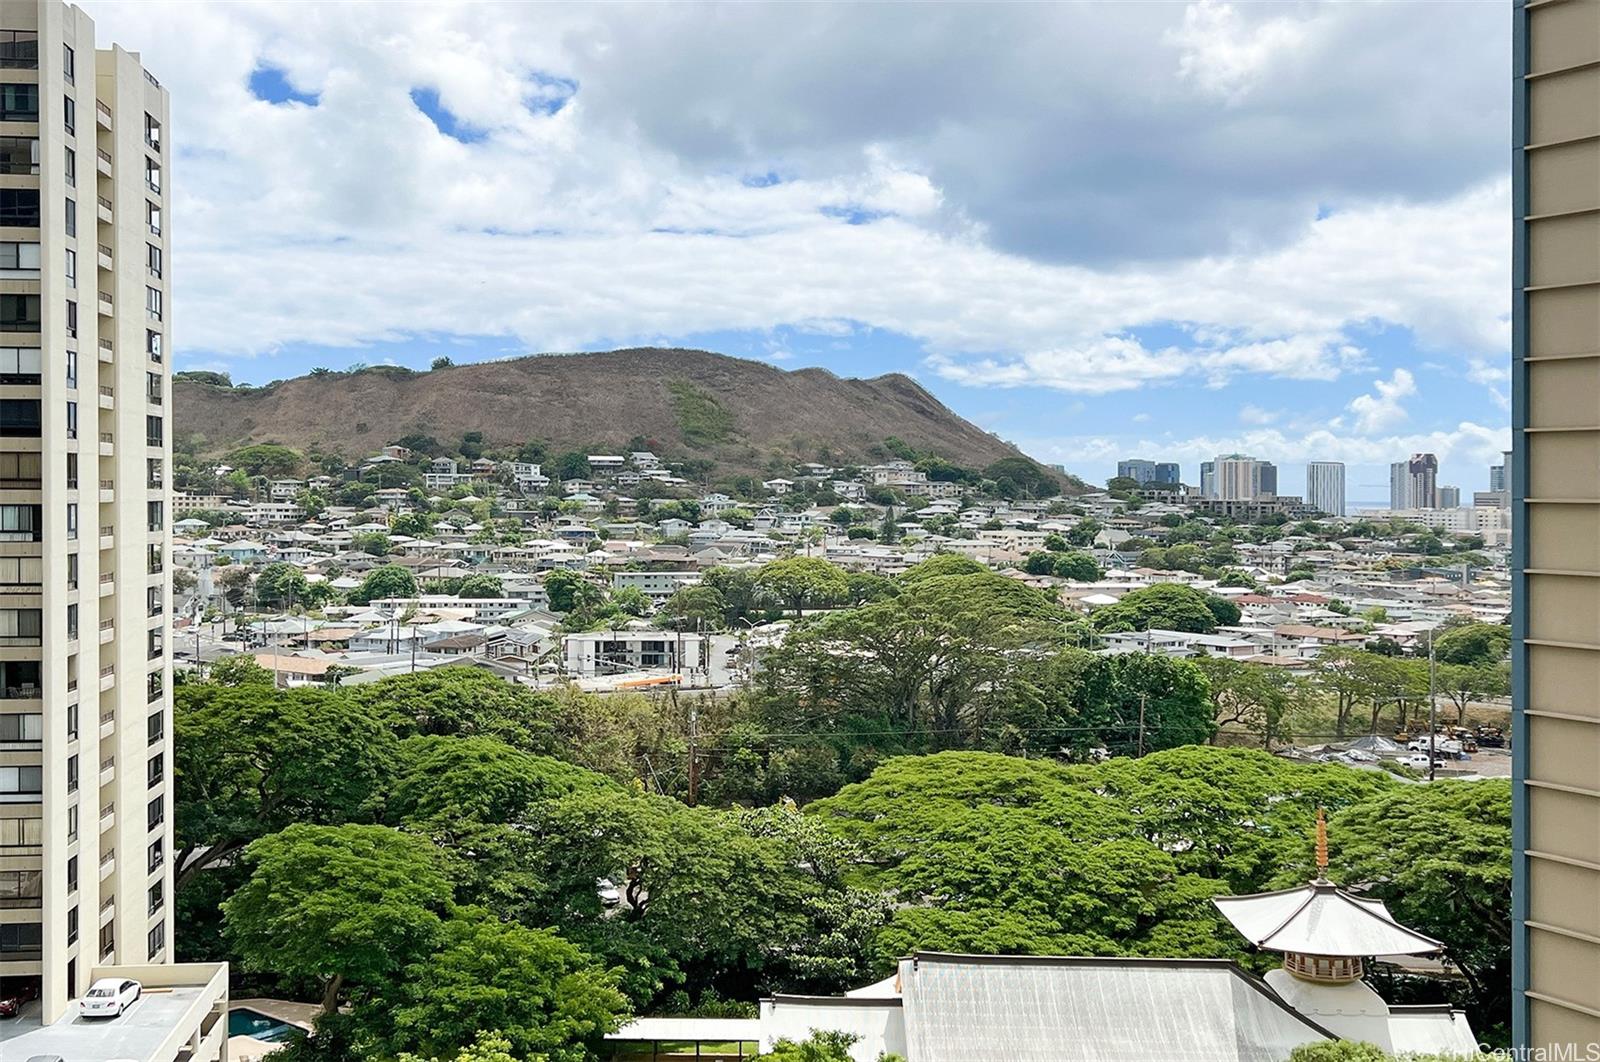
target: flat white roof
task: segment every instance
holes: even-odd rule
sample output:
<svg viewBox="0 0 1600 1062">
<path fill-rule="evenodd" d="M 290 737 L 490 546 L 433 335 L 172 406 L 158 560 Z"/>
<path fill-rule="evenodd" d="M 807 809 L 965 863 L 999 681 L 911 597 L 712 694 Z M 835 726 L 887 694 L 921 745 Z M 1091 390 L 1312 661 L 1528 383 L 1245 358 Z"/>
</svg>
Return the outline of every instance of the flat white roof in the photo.
<svg viewBox="0 0 1600 1062">
<path fill-rule="evenodd" d="M 113 1060 L 150 1059 L 180 1025 L 198 1020 L 191 1010 L 203 999 L 204 987 L 186 986 L 167 989 L 147 988 L 141 998 L 120 1017 L 105 1019 L 86 1019 L 79 1016 L 77 1001 L 73 1000 L 61 1018 L 48 1026 L 39 1026 L 36 1015 L 0 1024 L 0 1058 L 22 1060 L 35 1055 L 57 1055 L 71 1062 L 109 1062 Z"/>
<path fill-rule="evenodd" d="M 733 1041 L 752 1042 L 761 1040 L 761 1023 L 759 1019 L 652 1017 L 634 1019 L 616 1032 L 604 1036 L 608 1040 L 647 1041 Z"/>
</svg>

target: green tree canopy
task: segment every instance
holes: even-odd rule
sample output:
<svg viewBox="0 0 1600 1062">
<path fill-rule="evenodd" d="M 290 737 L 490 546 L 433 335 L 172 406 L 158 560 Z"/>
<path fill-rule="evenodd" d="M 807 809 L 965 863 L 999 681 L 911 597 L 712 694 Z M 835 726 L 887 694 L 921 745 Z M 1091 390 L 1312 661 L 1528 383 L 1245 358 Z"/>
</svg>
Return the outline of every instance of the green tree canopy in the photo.
<svg viewBox="0 0 1600 1062">
<path fill-rule="evenodd" d="M 1209 601 L 1212 596 L 1185 585 L 1174 583 L 1160 583 L 1126 593 L 1117 603 L 1097 609 L 1091 616 L 1095 628 L 1102 632 L 1139 631 L 1157 629 L 1209 634 L 1220 622 Z"/>
<path fill-rule="evenodd" d="M 1475 623 L 1452 628 L 1439 635 L 1435 640 L 1434 649 L 1437 660 L 1444 663 L 1469 666 L 1498 664 L 1508 657 L 1510 642 L 1510 628 L 1503 625 Z"/>
<path fill-rule="evenodd" d="M 569 569 L 557 569 L 546 576 L 545 585 L 552 610 L 562 613 L 593 609 L 604 602 L 604 592 L 582 574 Z"/>
<path fill-rule="evenodd" d="M 281 606 L 293 603 L 305 604 L 308 598 L 308 583 L 302 571 L 295 566 L 286 562 L 273 562 L 261 569 L 255 580 L 255 591 L 258 600 L 269 605 Z"/>
<path fill-rule="evenodd" d="M 400 565 L 387 564 L 370 570 L 364 577 L 360 586 L 349 593 L 348 598 L 352 604 L 364 605 L 376 600 L 414 597 L 417 593 L 417 584 L 410 570 Z"/>
<path fill-rule="evenodd" d="M 756 585 L 798 615 L 802 609 L 824 607 L 838 602 L 846 597 L 849 591 L 848 575 L 841 569 L 823 559 L 798 556 L 771 561 L 756 572 Z"/>
<path fill-rule="evenodd" d="M 478 573 L 464 577 L 457 591 L 458 596 L 465 598 L 499 598 L 504 596 L 500 578 L 494 575 Z"/>
<path fill-rule="evenodd" d="M 550 696 L 471 665 L 453 665 L 399 675 L 352 687 L 349 694 L 375 717 L 386 722 L 398 736 L 425 735 L 495 736 L 523 750 L 538 752 L 550 750 L 553 703 Z"/>
</svg>

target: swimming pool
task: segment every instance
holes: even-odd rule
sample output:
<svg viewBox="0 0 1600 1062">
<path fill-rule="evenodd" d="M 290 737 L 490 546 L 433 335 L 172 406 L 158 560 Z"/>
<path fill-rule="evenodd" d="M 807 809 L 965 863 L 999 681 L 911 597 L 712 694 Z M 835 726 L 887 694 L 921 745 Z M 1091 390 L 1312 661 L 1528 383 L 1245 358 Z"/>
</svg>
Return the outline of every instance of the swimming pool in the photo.
<svg viewBox="0 0 1600 1062">
<path fill-rule="evenodd" d="M 230 1010 L 228 1018 L 228 1036 L 249 1036 L 265 1042 L 280 1042 L 304 1035 L 304 1030 L 299 1027 L 247 1008 L 240 1007 Z"/>
</svg>

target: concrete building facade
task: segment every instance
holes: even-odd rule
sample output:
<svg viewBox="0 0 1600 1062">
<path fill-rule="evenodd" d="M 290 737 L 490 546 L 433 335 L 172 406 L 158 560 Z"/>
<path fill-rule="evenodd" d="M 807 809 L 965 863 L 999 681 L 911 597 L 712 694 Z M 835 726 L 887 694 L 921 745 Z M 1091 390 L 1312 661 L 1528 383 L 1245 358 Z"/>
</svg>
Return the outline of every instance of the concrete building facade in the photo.
<svg viewBox="0 0 1600 1062">
<path fill-rule="evenodd" d="M 0 878 L 10 899 L 0 907 L 0 979 L 39 979 L 43 1018 L 54 1021 L 96 967 L 171 962 L 172 826 L 169 618 L 170 383 L 168 365 L 167 94 L 130 51 L 96 48 L 94 24 L 81 10 L 56 0 L 0 0 L 0 270 L 0 522 L 0 669 Z"/>
<path fill-rule="evenodd" d="M 1343 516 L 1346 512 L 1345 466 L 1342 462 L 1328 461 L 1311 461 L 1306 465 L 1306 486 L 1305 501 L 1312 507 L 1331 516 Z"/>
<path fill-rule="evenodd" d="M 1395 510 L 1410 509 L 1431 509 L 1439 507 L 1437 484 L 1438 461 L 1436 455 L 1430 453 L 1412 454 L 1408 460 L 1394 463 L 1390 465 L 1390 508 Z"/>
<path fill-rule="evenodd" d="M 1513 452 L 1504 472 L 1513 515 L 1513 1034 L 1516 1044 L 1545 1052 L 1541 1057 L 1580 1057 L 1600 1041 L 1600 704 L 1600 409 L 1600 0 L 1515 0 L 1513 11 Z"/>
</svg>

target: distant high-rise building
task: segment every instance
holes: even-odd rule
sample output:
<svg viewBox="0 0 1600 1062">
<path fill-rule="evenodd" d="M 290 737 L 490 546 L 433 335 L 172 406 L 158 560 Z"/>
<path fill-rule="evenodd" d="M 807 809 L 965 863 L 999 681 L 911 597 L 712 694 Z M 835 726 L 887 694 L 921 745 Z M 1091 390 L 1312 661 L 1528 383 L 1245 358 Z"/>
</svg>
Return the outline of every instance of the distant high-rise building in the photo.
<svg viewBox="0 0 1600 1062">
<path fill-rule="evenodd" d="M 1218 455 L 1213 464 L 1214 493 L 1210 496 L 1225 500 L 1250 500 L 1261 494 L 1261 462 L 1242 454 Z"/>
<path fill-rule="evenodd" d="M 1117 475 L 1122 478 L 1131 478 L 1141 484 L 1179 484 L 1181 477 L 1179 464 L 1170 462 L 1158 462 L 1141 459 L 1128 459 L 1119 461 Z"/>
<path fill-rule="evenodd" d="M 1277 468 L 1273 463 L 1262 461 L 1257 463 L 1256 476 L 1256 495 L 1277 495 Z"/>
<path fill-rule="evenodd" d="M 1217 497 L 1215 467 L 1215 461 L 1205 461 L 1200 464 L 1200 477 L 1199 489 L 1201 497 L 1212 498 Z"/>
<path fill-rule="evenodd" d="M 1500 492 L 1506 490 L 1505 483 L 1506 479 L 1505 472 L 1507 467 L 1503 464 L 1489 466 L 1489 492 Z"/>
<path fill-rule="evenodd" d="M 1439 485 L 1437 489 L 1437 508 L 1444 509 L 1451 509 L 1460 508 L 1461 496 L 1460 487 L 1448 485 Z"/>
<path fill-rule="evenodd" d="M 1342 462 L 1326 461 L 1314 461 L 1307 464 L 1306 479 L 1306 502 L 1314 508 L 1331 516 L 1345 516 L 1345 467 Z"/>
<path fill-rule="evenodd" d="M 1438 493 L 1436 481 L 1438 464 L 1436 455 L 1424 453 L 1412 455 L 1407 461 L 1396 462 L 1390 465 L 1391 510 L 1426 509 L 1438 508 Z"/>
<path fill-rule="evenodd" d="M 0 674 L 0 887 L 0 984 L 38 986 L 42 1019 L 53 1023 L 102 967 L 169 963 L 172 959 L 173 821 L 169 571 L 170 438 L 168 199 L 168 94 L 128 50 L 96 47 L 94 22 L 81 8 L 55 0 L 0 0 L 0 97 L 6 102 L 0 164 L 7 207 L 0 284 L 4 299 L 0 477 L 6 580 Z"/>
</svg>

